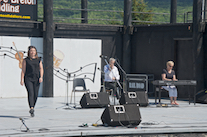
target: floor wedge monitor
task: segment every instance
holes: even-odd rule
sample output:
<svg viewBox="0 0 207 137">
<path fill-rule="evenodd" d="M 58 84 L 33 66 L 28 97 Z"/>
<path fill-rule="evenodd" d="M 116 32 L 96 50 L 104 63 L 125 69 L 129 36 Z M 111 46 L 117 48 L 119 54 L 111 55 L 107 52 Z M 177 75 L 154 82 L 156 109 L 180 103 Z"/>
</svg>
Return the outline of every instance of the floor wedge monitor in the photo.
<svg viewBox="0 0 207 137">
<path fill-rule="evenodd" d="M 197 93 L 196 98 L 196 102 L 199 103 L 203 103 L 207 104 L 207 90 L 205 89 L 206 90 L 202 90 Z"/>
<path fill-rule="evenodd" d="M 80 104 L 82 108 L 100 108 L 105 107 L 110 103 L 109 101 L 109 97 L 108 93 L 104 92 L 91 92 L 89 93 L 85 93 L 82 97 L 80 101 Z"/>
<path fill-rule="evenodd" d="M 126 105 L 108 105 L 105 109 L 101 117 L 103 124 L 110 126 L 135 126 L 139 125 L 141 121 L 141 117 L 139 109 L 139 104 L 130 104 Z"/>
<path fill-rule="evenodd" d="M 146 105 L 147 107 L 149 103 L 148 102 L 148 96 L 146 92 L 141 91 L 138 91 L 134 92 L 123 92 L 119 101 L 119 103 L 123 105 L 124 104 L 140 104 L 138 105 L 145 107 Z"/>
</svg>

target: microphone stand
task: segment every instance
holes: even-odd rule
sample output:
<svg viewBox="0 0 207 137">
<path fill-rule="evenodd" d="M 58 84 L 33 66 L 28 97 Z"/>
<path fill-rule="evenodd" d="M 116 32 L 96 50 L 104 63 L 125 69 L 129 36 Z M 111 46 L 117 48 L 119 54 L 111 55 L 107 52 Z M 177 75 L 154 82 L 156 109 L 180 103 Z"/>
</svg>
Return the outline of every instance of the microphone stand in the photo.
<svg viewBox="0 0 207 137">
<path fill-rule="evenodd" d="M 69 104 L 68 99 L 69 95 L 68 94 L 69 86 L 68 86 L 71 75 L 68 71 L 68 69 L 64 69 L 64 70 L 67 74 L 66 86 L 67 86 L 66 92 L 67 94 L 67 101 L 65 105 L 57 108 L 56 109 L 62 108 L 66 106 L 67 107 L 63 109 L 72 109 Z"/>
<path fill-rule="evenodd" d="M 123 79 L 123 83 L 126 79 L 127 82 L 127 74 L 126 73 L 119 63 L 115 60 L 115 62 L 119 68 L 122 72 L 124 76 L 125 79 Z M 126 87 L 125 85 L 124 88 Z M 126 88 L 125 90 L 127 90 Z M 124 86 L 124 83 L 123 84 Z"/>
<path fill-rule="evenodd" d="M 104 92 L 106 92 L 105 85 L 105 81 L 103 79 L 103 85 L 100 86 L 103 88 Z M 105 75 L 105 72 L 103 71 L 99 68 L 97 68 L 101 73 Z"/>
<path fill-rule="evenodd" d="M 24 119 L 20 118 L 18 119 L 21 120 L 22 124 L 25 126 L 26 130 L 25 131 L 21 130 L 23 132 L 30 132 L 29 128 L 27 127 L 24 121 Z"/>
<path fill-rule="evenodd" d="M 124 75 L 125 78 L 127 78 L 127 74 L 126 73 L 118 62 L 115 60 L 115 62 Z"/>
<path fill-rule="evenodd" d="M 66 107 L 67 105 L 69 109 L 68 96 L 68 88 L 69 90 L 68 86 L 69 88 L 68 84 L 70 77 L 70 72 L 69 74 L 67 69 L 66 68 L 67 72 L 66 70 L 67 74 L 67 78 L 66 82 L 67 86 L 67 100 Z"/>
</svg>

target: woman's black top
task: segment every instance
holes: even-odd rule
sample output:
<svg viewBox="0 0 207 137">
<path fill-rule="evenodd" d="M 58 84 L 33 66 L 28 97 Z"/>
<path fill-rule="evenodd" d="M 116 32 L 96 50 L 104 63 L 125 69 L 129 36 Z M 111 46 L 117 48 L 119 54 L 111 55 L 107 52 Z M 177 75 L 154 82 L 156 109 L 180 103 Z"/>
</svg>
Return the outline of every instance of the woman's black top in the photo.
<svg viewBox="0 0 207 137">
<path fill-rule="evenodd" d="M 173 75 L 175 75 L 175 71 L 173 70 L 172 69 L 171 73 L 167 73 L 169 72 L 165 69 L 164 68 L 162 74 L 166 74 L 166 78 L 169 79 L 173 79 Z"/>
<path fill-rule="evenodd" d="M 27 78 L 31 81 L 35 81 L 39 79 L 40 77 L 40 69 L 39 64 L 41 60 L 41 58 L 37 58 L 33 59 L 28 57 L 24 59 L 26 61 L 26 65 L 25 78 Z"/>
</svg>

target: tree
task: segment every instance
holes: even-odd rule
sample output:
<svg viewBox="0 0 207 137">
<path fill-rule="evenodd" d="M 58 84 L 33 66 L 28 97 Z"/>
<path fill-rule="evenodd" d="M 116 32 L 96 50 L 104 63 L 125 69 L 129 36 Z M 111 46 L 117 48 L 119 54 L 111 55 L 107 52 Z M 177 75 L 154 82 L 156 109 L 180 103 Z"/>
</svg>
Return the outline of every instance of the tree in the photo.
<svg viewBox="0 0 207 137">
<path fill-rule="evenodd" d="M 153 21 L 153 18 L 154 14 L 140 13 L 132 13 L 132 20 L 139 21 L 141 21 L 139 22 L 132 22 L 133 25 L 148 24 L 152 24 L 154 23 L 141 22 L 142 21 Z M 152 10 L 147 10 L 147 2 L 146 2 L 143 0 L 132 0 L 132 12 L 152 12 Z M 123 23 L 121 22 L 113 21 L 109 21 L 109 24 L 118 25 L 123 25 Z M 120 14 L 122 18 L 124 18 L 124 14 L 122 13 Z M 117 17 L 113 16 L 113 20 L 114 19 Z"/>
<path fill-rule="evenodd" d="M 152 12 L 152 10 L 147 10 L 147 2 L 146 2 L 143 0 L 133 0 L 132 3 L 132 11 L 135 12 Z M 154 14 L 149 14 L 143 13 L 145 14 L 141 13 L 132 13 L 132 20 L 141 21 L 153 21 L 153 18 Z M 131 24 L 135 25 L 140 24 L 149 24 L 151 23 L 141 22 L 134 22 Z"/>
</svg>

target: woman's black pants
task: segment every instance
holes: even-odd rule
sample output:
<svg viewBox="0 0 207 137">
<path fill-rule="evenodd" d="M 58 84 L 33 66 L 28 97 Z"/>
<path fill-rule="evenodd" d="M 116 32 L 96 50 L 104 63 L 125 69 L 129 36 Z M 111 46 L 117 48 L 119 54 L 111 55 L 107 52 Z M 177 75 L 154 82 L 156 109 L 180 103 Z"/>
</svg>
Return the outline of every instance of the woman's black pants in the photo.
<svg viewBox="0 0 207 137">
<path fill-rule="evenodd" d="M 40 85 L 39 80 L 33 81 L 31 81 L 27 78 L 26 77 L 24 81 L 28 94 L 28 100 L 30 108 L 33 107 L 34 109 L 37 100 L 39 88 Z"/>
</svg>

